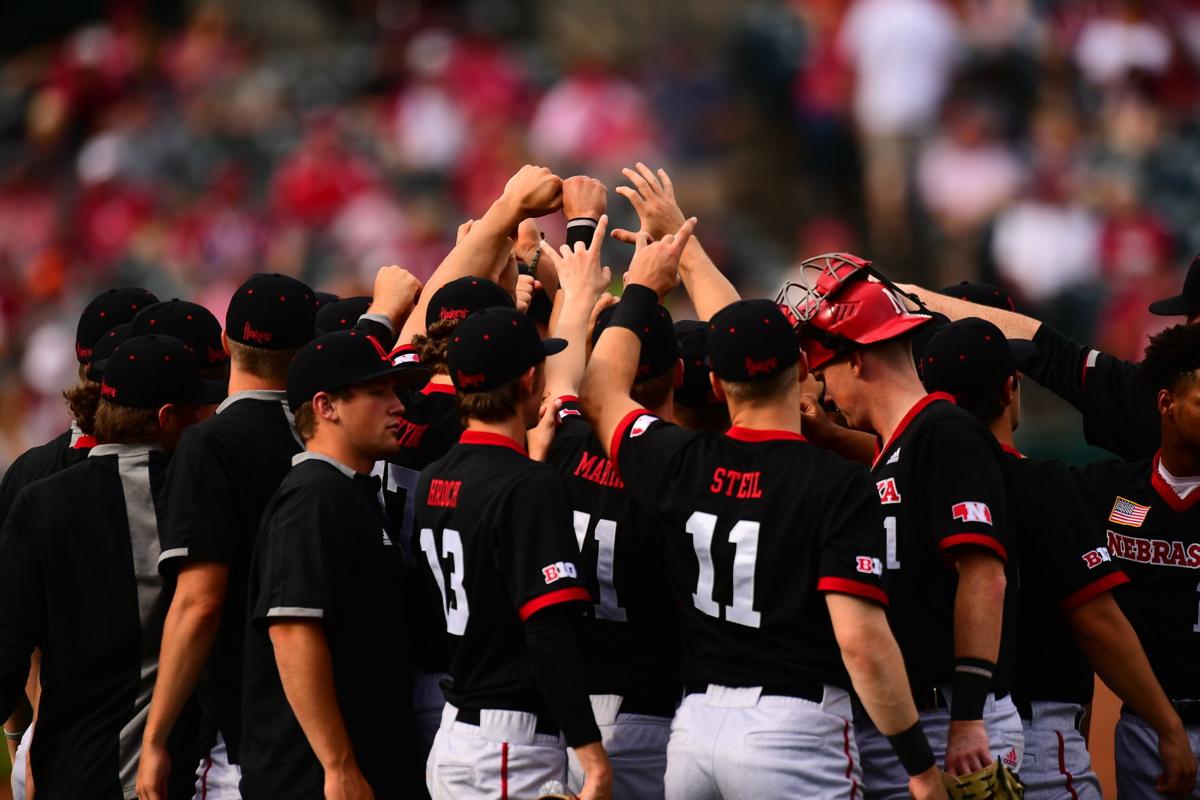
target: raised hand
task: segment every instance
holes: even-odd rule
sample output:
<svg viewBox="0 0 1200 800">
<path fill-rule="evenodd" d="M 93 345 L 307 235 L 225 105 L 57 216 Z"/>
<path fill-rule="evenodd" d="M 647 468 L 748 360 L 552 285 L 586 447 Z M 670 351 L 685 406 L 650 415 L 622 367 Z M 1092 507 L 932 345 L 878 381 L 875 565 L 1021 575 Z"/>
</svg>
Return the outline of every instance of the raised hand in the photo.
<svg viewBox="0 0 1200 800">
<path fill-rule="evenodd" d="M 597 179 L 582 174 L 564 179 L 562 187 L 563 204 L 562 208 L 564 216 L 569 220 L 578 218 L 597 219 L 607 211 L 607 187 Z"/>
<path fill-rule="evenodd" d="M 543 261 L 552 265 L 558 277 L 559 285 L 566 297 L 578 297 L 593 305 L 611 283 L 611 269 L 600 265 L 601 248 L 608 224 L 608 215 L 601 215 L 590 245 L 586 249 L 580 241 L 576 243 L 573 250 L 566 245 L 562 245 L 557 253 L 548 243 L 541 243 Z"/>
<path fill-rule="evenodd" d="M 634 187 L 621 186 L 614 191 L 629 200 L 640 220 L 642 232 L 646 233 L 650 240 L 658 240 L 678 230 L 684 222 L 685 218 L 676 201 L 672 182 L 665 170 L 651 171 L 643 162 L 638 162 L 635 169 L 626 168 L 621 171 Z M 625 229 L 615 229 L 612 234 L 614 239 L 627 243 L 636 243 L 636 234 Z"/>
<path fill-rule="evenodd" d="M 531 165 L 525 165 L 507 181 L 500 201 L 510 205 L 518 221 L 534 217 L 540 217 L 558 210 L 563 206 L 562 179 L 547 168 Z"/>
<path fill-rule="evenodd" d="M 407 270 L 395 265 L 381 267 L 377 275 L 374 285 L 372 302 L 367 312 L 386 315 L 398 330 L 415 306 L 422 288 L 421 282 Z"/>
<path fill-rule="evenodd" d="M 661 300 L 679 284 L 679 264 L 684 248 L 691 236 L 697 221 L 694 217 L 683 222 L 676 232 L 667 234 L 658 241 L 651 242 L 649 236 L 644 230 L 636 235 L 637 248 L 627 275 L 627 283 L 634 283 L 646 286 L 654 290 Z"/>
</svg>

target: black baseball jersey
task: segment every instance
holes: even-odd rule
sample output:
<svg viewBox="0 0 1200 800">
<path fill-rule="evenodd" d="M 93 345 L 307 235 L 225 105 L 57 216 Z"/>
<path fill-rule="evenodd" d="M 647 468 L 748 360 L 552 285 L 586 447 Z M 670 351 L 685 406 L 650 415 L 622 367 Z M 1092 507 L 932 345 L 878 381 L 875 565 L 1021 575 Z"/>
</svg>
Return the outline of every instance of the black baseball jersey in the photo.
<svg viewBox="0 0 1200 800">
<path fill-rule="evenodd" d="M 1179 498 L 1158 472 L 1158 458 L 1128 464 L 1114 461 L 1098 462 L 1078 469 L 1077 474 L 1088 491 L 1092 513 L 1105 530 L 1108 554 L 1119 562 L 1131 582 L 1114 590 L 1114 596 L 1136 630 L 1161 686 L 1172 700 L 1200 700 L 1200 493 L 1193 493 L 1185 500 Z"/>
<path fill-rule="evenodd" d="M 386 524 L 376 478 L 357 474 L 344 465 L 320 455 L 305 453 L 295 456 L 295 464 L 266 507 L 250 570 L 244 672 L 244 727 L 242 745 L 242 794 L 247 800 L 322 797 L 324 772 L 284 694 L 269 631 L 273 622 L 320 621 L 330 651 L 337 703 L 345 722 L 356 759 L 377 798 L 418 796 L 421 768 L 413 763 L 411 688 L 405 624 L 402 554 Z"/>
<path fill-rule="evenodd" d="M 1004 464 L 1008 484 L 1011 531 L 1019 541 L 1019 611 L 1017 616 L 1016 677 L 1013 693 L 1017 702 L 1050 701 L 1085 704 L 1091 701 L 1094 685 L 1093 670 L 1077 645 L 1065 615 L 1129 580 L 1106 550 L 1104 535 L 1070 469 L 1058 461 L 1022 458 L 1017 451 L 1007 448 Z"/>
<path fill-rule="evenodd" d="M 546 460 L 565 476 L 583 574 L 596 606 L 583 643 L 591 694 L 619 694 L 631 699 L 631 705 L 663 709 L 669 714 L 679 696 L 681 639 L 678 605 L 665 578 L 667 573 L 658 526 L 651 511 L 626 489 L 620 475 L 579 410 L 577 398 L 568 397 L 559 412 L 560 426 Z"/>
<path fill-rule="evenodd" d="M 220 628 L 198 689 L 206 718 L 205 742 L 209 745 L 218 730 L 223 736 L 232 762 L 238 764 L 241 735 L 241 696 L 247 577 L 252 552 L 265 506 L 291 468 L 291 458 L 302 450 L 291 423 L 284 391 L 242 391 L 224 400 L 214 416 L 184 432 L 169 469 L 162 508 L 164 547 L 159 567 L 171 579 L 183 563 L 216 562 L 230 568 Z"/>
<path fill-rule="evenodd" d="M 579 552 L 572 533 L 572 522 L 562 478 L 553 467 L 530 460 L 521 446 L 504 436 L 467 430 L 449 453 L 426 468 L 418 485 L 414 537 L 441 592 L 446 629 L 451 643 L 449 676 L 444 687 L 447 699 L 459 708 L 499 708 L 549 714 L 533 676 L 522 623 L 542 609 L 561 603 L 591 603 L 591 598 L 578 571 Z"/>
<path fill-rule="evenodd" d="M 5 589 L 0 609 L 0 714 L 9 715 L 23 691 L 32 649 L 41 647 L 41 698 L 30 758 L 40 794 L 50 798 L 117 798 L 133 796 L 143 732 L 155 679 L 166 601 L 156 562 L 161 548 L 154 499 L 161 492 L 167 457 L 148 445 L 103 445 L 94 447 L 85 461 L 28 486 L 19 494 L 0 536 L 0 583 Z M 171 797 L 190 796 L 192 779 L 187 766 L 196 762 L 195 729 L 183 725 L 173 738 L 172 757 L 181 766 Z"/>
<path fill-rule="evenodd" d="M 1026 374 L 1076 407 L 1083 415 L 1084 432 L 1087 443 L 1106 449 L 1127 460 L 1148 459 L 1157 451 L 1161 440 L 1160 425 L 1154 392 L 1144 378 L 1139 364 L 1135 364 L 1075 343 L 1048 325 L 1042 323 L 1033 340 L 1037 347 L 1036 353 L 1022 369 Z"/>
<path fill-rule="evenodd" d="M 445 455 L 457 442 L 463 430 L 459 417 L 456 394 L 453 384 L 430 383 L 419 390 L 405 390 L 400 395 L 406 410 L 400 419 L 400 429 L 397 436 L 401 451 L 390 459 L 392 463 L 419 472 L 431 463 Z"/>
<path fill-rule="evenodd" d="M 948 394 L 936 393 L 921 399 L 906 415 L 876 456 L 872 469 L 884 517 L 890 622 L 903 654 L 915 697 L 928 697 L 932 688 L 954 683 L 954 610 L 958 579 L 951 554 L 960 547 L 984 548 L 1006 561 L 1007 583 L 1005 618 L 1011 621 L 1016 612 L 1016 559 L 1009 556 L 1017 544 L 1010 540 L 1007 516 L 1007 496 L 999 446 L 992 434 L 970 415 L 958 408 Z M 1006 624 L 993 688 L 998 694 L 1011 686 L 1013 624 Z"/>
<path fill-rule="evenodd" d="M 17 457 L 6 471 L 0 484 L 0 523 L 5 519 L 21 489 L 34 481 L 56 473 L 86 458 L 89 450 L 95 443 L 93 437 L 84 434 L 73 424 L 69 429 L 49 442 L 29 449 Z"/>
<path fill-rule="evenodd" d="M 660 419 L 644 409 L 629 413 L 615 430 L 610 451 L 627 488 L 660 518 L 670 583 L 682 609 L 684 638 L 683 675 L 688 686 L 711 684 L 785 689 L 808 681 L 850 688 L 823 593 L 847 593 L 885 606 L 888 600 L 882 582 L 883 530 L 880 512 L 866 470 L 810 445 L 797 433 L 732 428 L 726 434 L 693 432 Z"/>
</svg>

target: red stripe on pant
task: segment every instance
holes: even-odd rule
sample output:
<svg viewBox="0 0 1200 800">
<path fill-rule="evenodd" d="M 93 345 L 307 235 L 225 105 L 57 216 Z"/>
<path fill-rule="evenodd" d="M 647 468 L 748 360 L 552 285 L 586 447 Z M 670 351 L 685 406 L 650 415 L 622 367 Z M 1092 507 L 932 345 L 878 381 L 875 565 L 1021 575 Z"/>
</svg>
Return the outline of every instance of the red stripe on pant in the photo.
<svg viewBox="0 0 1200 800">
<path fill-rule="evenodd" d="M 201 777 L 201 782 L 199 800 L 206 800 L 207 796 L 207 776 L 213 762 L 211 758 L 206 758 L 204 768 Z"/>
<path fill-rule="evenodd" d="M 844 750 L 848 763 L 846 774 L 847 779 L 852 777 L 854 764 L 850 746 L 850 724 L 848 720 L 844 725 Z M 855 800 L 858 786 L 857 781 L 853 779 L 850 796 L 850 800 Z"/>
<path fill-rule="evenodd" d="M 1065 776 L 1065 788 L 1073 800 L 1078 800 L 1078 796 L 1073 787 L 1073 776 L 1066 770 L 1065 759 L 1065 741 L 1061 732 L 1055 731 L 1058 742 L 1058 763 L 1060 773 Z"/>
<path fill-rule="evenodd" d="M 502 743 L 500 780 L 501 784 L 501 800 L 508 800 L 508 778 L 507 774 L 508 766 L 508 752 L 509 746 L 507 742 Z"/>
</svg>

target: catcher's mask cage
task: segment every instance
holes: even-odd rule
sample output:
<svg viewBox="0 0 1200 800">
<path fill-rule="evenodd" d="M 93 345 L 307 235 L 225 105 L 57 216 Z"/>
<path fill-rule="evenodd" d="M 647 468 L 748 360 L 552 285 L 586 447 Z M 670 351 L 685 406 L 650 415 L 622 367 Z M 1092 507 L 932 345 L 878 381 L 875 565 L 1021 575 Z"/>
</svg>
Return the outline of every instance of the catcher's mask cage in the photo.
<svg viewBox="0 0 1200 800">
<path fill-rule="evenodd" d="M 801 261 L 799 280 L 785 282 L 775 301 L 793 326 L 809 360 L 809 366 L 814 369 L 856 347 L 883 342 L 911 332 L 931 321 L 934 317 L 919 299 L 902 291 L 867 260 L 848 253 L 828 253 Z"/>
</svg>

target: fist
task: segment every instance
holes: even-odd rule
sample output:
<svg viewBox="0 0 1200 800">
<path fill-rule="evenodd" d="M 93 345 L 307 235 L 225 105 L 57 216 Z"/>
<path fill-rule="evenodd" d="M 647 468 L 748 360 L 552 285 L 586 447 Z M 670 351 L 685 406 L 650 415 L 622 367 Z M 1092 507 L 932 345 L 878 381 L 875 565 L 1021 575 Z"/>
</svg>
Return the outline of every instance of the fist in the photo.
<svg viewBox="0 0 1200 800">
<path fill-rule="evenodd" d="M 563 214 L 568 219 L 585 218 L 597 220 L 607 211 L 607 189 L 603 183 L 589 176 L 578 175 L 565 179 L 562 184 Z"/>
<path fill-rule="evenodd" d="M 519 220 L 543 216 L 558 210 L 562 207 L 562 179 L 547 168 L 531 165 L 525 165 L 508 180 L 501 198 L 510 203 Z"/>
<path fill-rule="evenodd" d="M 405 269 L 395 265 L 382 267 L 377 274 L 374 286 L 372 303 L 369 312 L 385 314 L 395 322 L 409 313 L 416 304 L 422 285 L 418 279 Z"/>
</svg>

